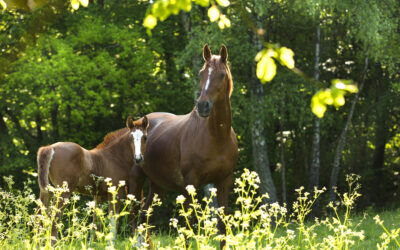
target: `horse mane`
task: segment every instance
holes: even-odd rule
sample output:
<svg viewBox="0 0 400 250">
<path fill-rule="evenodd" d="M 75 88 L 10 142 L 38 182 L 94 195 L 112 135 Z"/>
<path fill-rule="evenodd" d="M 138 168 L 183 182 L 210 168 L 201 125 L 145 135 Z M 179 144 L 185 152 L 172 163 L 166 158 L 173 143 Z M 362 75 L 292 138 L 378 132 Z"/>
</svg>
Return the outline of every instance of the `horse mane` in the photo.
<svg viewBox="0 0 400 250">
<path fill-rule="evenodd" d="M 127 129 L 128 128 L 123 128 L 109 133 L 104 137 L 103 142 L 96 146 L 96 149 L 100 149 L 105 148 L 111 144 L 112 142 L 118 138 L 119 138 L 124 134 L 126 133 Z"/>
<path fill-rule="evenodd" d="M 232 77 L 229 66 L 227 65 L 226 64 L 226 68 L 228 80 L 228 88 L 229 98 L 230 98 L 233 91 L 234 85 L 233 87 L 233 82 Z"/>
</svg>

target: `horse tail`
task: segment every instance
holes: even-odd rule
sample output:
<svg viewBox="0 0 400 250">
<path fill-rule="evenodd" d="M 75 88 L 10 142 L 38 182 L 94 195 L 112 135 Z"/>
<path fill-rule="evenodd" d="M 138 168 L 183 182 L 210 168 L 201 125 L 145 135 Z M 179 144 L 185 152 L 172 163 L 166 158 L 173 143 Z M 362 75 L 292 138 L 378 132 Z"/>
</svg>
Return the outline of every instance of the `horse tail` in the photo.
<svg viewBox="0 0 400 250">
<path fill-rule="evenodd" d="M 49 183 L 48 179 L 49 169 L 50 168 L 54 153 L 54 149 L 50 146 L 46 146 L 48 147 L 43 147 L 39 148 L 37 156 L 38 172 L 38 180 L 41 193 L 42 192 L 46 192 L 47 194 L 47 187 Z"/>
</svg>

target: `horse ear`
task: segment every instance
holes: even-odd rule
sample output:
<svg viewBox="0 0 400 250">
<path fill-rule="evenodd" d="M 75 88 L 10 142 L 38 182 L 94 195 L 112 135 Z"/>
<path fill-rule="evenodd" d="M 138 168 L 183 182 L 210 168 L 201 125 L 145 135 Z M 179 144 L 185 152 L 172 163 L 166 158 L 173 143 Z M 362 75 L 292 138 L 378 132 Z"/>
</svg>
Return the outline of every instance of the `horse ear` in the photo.
<svg viewBox="0 0 400 250">
<path fill-rule="evenodd" d="M 149 126 L 149 122 L 147 116 L 145 115 L 142 121 L 142 127 L 143 129 L 147 129 Z"/>
<path fill-rule="evenodd" d="M 204 44 L 203 51 L 203 57 L 206 62 L 208 62 L 211 58 L 211 51 L 207 44 L 205 46 Z"/>
<path fill-rule="evenodd" d="M 226 63 L 228 58 L 228 54 L 227 49 L 225 45 L 222 45 L 222 46 L 219 53 L 221 58 L 222 62 Z"/>
<path fill-rule="evenodd" d="M 126 123 L 127 128 L 132 129 L 133 129 L 134 125 L 134 122 L 131 116 L 128 116 Z"/>
</svg>

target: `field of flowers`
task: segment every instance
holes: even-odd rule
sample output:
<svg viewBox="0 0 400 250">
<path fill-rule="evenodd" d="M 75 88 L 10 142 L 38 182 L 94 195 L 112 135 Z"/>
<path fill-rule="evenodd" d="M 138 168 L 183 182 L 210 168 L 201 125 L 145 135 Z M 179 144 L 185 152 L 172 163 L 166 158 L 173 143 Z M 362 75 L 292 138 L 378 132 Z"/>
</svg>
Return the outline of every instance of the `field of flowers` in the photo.
<svg viewBox="0 0 400 250">
<path fill-rule="evenodd" d="M 157 198 L 153 201 L 151 208 L 145 212 L 147 220 L 139 225 L 135 235 L 131 235 L 128 215 L 132 205 L 137 202 L 133 196 L 128 196 L 123 202 L 121 211 L 109 214 L 105 206 L 96 206 L 92 200 L 82 204 L 81 197 L 74 194 L 68 201 L 61 220 L 56 225 L 59 232 L 56 245 L 52 245 L 51 229 L 57 210 L 57 204 L 61 198 L 61 194 L 67 190 L 67 186 L 54 188 L 49 186 L 49 191 L 53 193 L 53 199 L 50 208 L 44 208 L 31 188 L 37 182 L 32 180 L 26 182 L 23 190 L 13 189 L 13 177 L 4 177 L 8 187 L 0 190 L 0 249 L 7 249 L 67 249 L 147 249 L 150 243 L 154 249 L 217 249 L 223 239 L 226 243 L 226 249 L 400 249 L 400 209 L 380 212 L 370 211 L 360 214 L 352 214 L 359 193 L 358 176 L 352 175 L 347 176 L 348 192 L 338 195 L 338 202 L 328 204 L 329 215 L 322 218 L 310 219 L 311 207 L 325 190 L 314 190 L 313 194 L 304 191 L 302 187 L 296 190 L 298 198 L 289 208 L 284 205 L 276 203 L 271 204 L 263 202 L 269 196 L 265 194 L 260 197 L 257 192 L 259 179 L 256 173 L 245 169 L 240 178 L 236 178 L 234 191 L 237 196 L 234 213 L 224 214 L 223 209 L 215 209 L 211 204 L 217 190 L 211 189 L 211 196 L 200 200 L 193 185 L 186 188 L 191 197 L 178 196 L 175 201 L 180 215 L 176 218 L 170 218 L 169 232 L 160 232 L 150 224 L 154 208 L 161 205 L 161 201 Z M 219 234 L 218 227 L 219 218 L 225 224 L 227 233 L 223 235 Z M 118 190 L 124 186 L 123 182 L 117 187 L 109 186 L 109 192 L 115 197 Z M 190 199 L 191 203 L 188 207 L 184 205 L 186 199 Z M 119 225 L 117 235 L 114 221 Z M 93 221 L 94 212 L 97 216 L 97 221 Z M 145 240 L 151 235 L 151 243 Z"/>
</svg>

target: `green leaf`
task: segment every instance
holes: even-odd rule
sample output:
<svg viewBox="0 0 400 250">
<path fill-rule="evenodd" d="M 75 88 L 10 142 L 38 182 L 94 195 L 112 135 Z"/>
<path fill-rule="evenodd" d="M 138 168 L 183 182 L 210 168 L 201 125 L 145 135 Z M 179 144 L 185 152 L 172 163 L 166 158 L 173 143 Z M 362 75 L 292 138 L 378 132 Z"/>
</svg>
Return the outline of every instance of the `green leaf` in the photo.
<svg viewBox="0 0 400 250">
<path fill-rule="evenodd" d="M 332 81 L 332 85 L 333 85 L 338 89 L 344 90 L 351 93 L 357 93 L 358 91 L 358 89 L 356 85 L 352 83 L 354 82 L 350 80 L 345 80 L 335 79 L 333 80 Z"/>
<path fill-rule="evenodd" d="M 319 118 L 321 118 L 323 117 L 326 110 L 325 98 L 326 94 L 325 91 L 321 91 L 320 89 L 312 98 L 311 105 L 312 112 Z"/>
<path fill-rule="evenodd" d="M 79 0 L 80 4 L 85 7 L 87 7 L 89 3 L 89 0 Z"/>
<path fill-rule="evenodd" d="M 262 53 L 261 57 L 259 52 L 255 58 L 260 60 L 257 64 L 256 74 L 259 79 L 264 83 L 273 79 L 276 73 L 276 65 L 273 59 L 266 53 L 260 52 Z"/>
<path fill-rule="evenodd" d="M 0 4 L 4 10 L 7 8 L 7 4 L 4 2 L 6 1 L 0 0 Z"/>
<path fill-rule="evenodd" d="M 218 20 L 219 18 L 220 13 L 218 9 L 214 4 L 213 6 L 209 8 L 208 12 L 208 16 L 209 16 L 211 22 L 214 22 Z"/>
<path fill-rule="evenodd" d="M 226 7 L 230 5 L 230 4 L 229 0 L 216 0 L 216 1 L 218 4 L 219 5 L 223 7 Z"/>
<path fill-rule="evenodd" d="M 157 21 L 156 17 L 151 14 L 150 14 L 146 16 L 143 22 L 143 26 L 147 28 L 152 29 L 157 25 Z"/>
<path fill-rule="evenodd" d="M 294 58 L 293 60 L 294 53 L 292 50 L 285 47 L 281 47 L 279 50 L 279 58 L 282 64 L 290 69 L 293 69 L 295 65 Z"/>
<path fill-rule="evenodd" d="M 195 0 L 195 3 L 203 7 L 207 7 L 209 4 L 209 0 Z"/>
<path fill-rule="evenodd" d="M 230 28 L 229 27 L 231 26 L 231 22 L 230 21 L 225 15 L 221 15 L 220 17 L 220 21 L 218 23 L 220 29 L 224 29 L 226 27 Z"/>
<path fill-rule="evenodd" d="M 333 103 L 335 106 L 337 108 L 344 105 L 345 103 L 344 92 L 341 91 L 336 94 L 338 95 L 335 95 L 334 99 L 334 103 Z"/>
<path fill-rule="evenodd" d="M 80 5 L 79 0 L 71 0 L 71 5 L 74 10 L 78 10 Z"/>
</svg>

